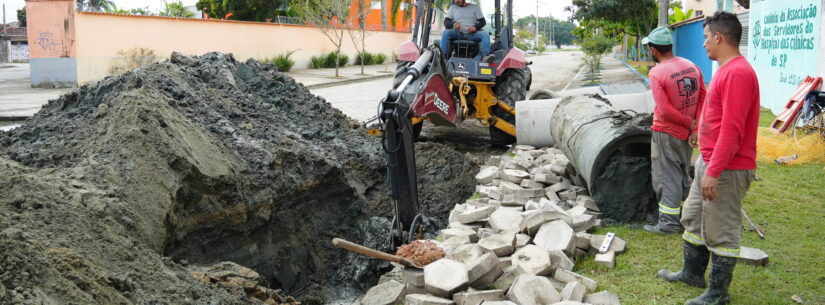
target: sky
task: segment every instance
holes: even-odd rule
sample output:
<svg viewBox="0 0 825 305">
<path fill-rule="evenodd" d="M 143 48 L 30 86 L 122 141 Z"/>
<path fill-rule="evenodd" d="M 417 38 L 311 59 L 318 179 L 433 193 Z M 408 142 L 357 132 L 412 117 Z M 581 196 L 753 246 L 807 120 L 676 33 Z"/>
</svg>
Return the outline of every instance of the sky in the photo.
<svg viewBox="0 0 825 305">
<path fill-rule="evenodd" d="M 543 17 L 551 15 L 558 19 L 567 19 L 570 14 L 564 11 L 565 6 L 571 5 L 571 0 L 514 0 L 514 17 L 518 18 L 537 14 L 536 5 L 538 2 L 538 16 Z M 152 11 L 157 11 L 162 7 L 164 0 L 113 0 L 117 7 L 123 9 L 142 8 L 147 7 Z M 0 3 L 5 4 L 6 22 L 17 21 L 16 10 L 25 6 L 25 0 L 0 0 Z M 184 5 L 190 6 L 195 4 L 198 0 L 182 0 Z M 1 19 L 3 14 L 0 14 Z"/>
</svg>

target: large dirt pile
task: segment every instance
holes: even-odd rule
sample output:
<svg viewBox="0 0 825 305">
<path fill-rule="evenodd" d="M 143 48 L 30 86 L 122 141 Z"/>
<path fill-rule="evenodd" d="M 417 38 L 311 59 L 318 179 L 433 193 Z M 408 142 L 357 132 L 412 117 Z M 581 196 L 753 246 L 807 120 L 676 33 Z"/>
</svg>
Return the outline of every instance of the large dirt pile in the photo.
<svg viewBox="0 0 825 305">
<path fill-rule="evenodd" d="M 256 270 L 273 286 L 310 304 L 357 297 L 375 279 L 380 263 L 334 249 L 329 240 L 337 236 L 378 248 L 384 244 L 389 212 L 383 153 L 377 138 L 370 136 L 353 121 L 273 67 L 252 61 L 240 64 L 229 55 L 213 53 L 194 58 L 174 54 L 170 61 L 142 68 L 83 87 L 49 103 L 22 127 L 0 135 L 0 262 L 0 304 L 254 304 L 259 301 L 192 278 L 187 269 L 228 260 Z M 477 165 L 462 154 L 439 144 L 423 144 L 418 147 L 421 204 L 424 213 L 441 216 L 472 193 Z"/>
</svg>

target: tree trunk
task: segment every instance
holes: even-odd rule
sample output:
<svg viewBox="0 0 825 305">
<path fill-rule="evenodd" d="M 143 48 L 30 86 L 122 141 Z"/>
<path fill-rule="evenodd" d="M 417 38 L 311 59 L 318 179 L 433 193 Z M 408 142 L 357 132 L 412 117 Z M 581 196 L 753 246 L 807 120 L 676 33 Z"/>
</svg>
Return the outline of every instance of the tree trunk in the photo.
<svg viewBox="0 0 825 305">
<path fill-rule="evenodd" d="M 659 7 L 658 26 L 660 27 L 667 26 L 668 24 L 668 16 L 669 4 L 669 0 L 659 0 Z"/>
<path fill-rule="evenodd" d="M 382 30 L 386 31 L 387 29 L 387 22 L 388 0 L 380 0 L 381 2 L 381 16 L 382 26 Z"/>
</svg>

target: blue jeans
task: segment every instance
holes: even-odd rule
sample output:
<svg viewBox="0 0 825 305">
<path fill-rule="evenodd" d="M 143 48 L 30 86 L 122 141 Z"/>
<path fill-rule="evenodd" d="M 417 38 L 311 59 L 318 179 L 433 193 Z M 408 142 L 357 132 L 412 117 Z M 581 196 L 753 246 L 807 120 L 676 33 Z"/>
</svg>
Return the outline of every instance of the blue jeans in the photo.
<svg viewBox="0 0 825 305">
<path fill-rule="evenodd" d="M 469 40 L 481 43 L 481 49 L 479 54 L 474 58 L 479 61 L 484 56 L 490 54 L 491 46 L 490 38 L 488 33 L 480 30 L 473 33 L 461 33 L 454 29 L 450 29 L 443 32 L 440 44 L 443 54 L 449 57 L 451 52 L 450 40 L 463 39 Z"/>
</svg>

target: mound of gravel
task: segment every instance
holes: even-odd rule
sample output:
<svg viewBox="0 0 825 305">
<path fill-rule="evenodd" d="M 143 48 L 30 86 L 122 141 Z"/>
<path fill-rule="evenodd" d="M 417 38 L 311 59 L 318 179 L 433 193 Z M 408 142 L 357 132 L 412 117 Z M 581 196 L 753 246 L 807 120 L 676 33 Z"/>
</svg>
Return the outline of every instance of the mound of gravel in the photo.
<svg viewBox="0 0 825 305">
<path fill-rule="evenodd" d="M 170 60 L 90 84 L 50 102 L 21 127 L 0 135 L 0 190 L 0 304 L 256 304 L 260 301 L 246 296 L 243 291 L 229 290 L 194 279 L 189 270 L 228 260 L 256 270 L 273 287 L 310 304 L 352 299 L 377 280 L 378 269 L 388 265 L 333 248 L 329 240 L 338 236 L 384 250 L 390 208 L 386 183 L 384 154 L 377 138 L 369 135 L 359 125 L 271 65 L 262 65 L 253 60 L 241 64 L 229 55 L 211 53 L 196 58 L 174 54 Z M 432 222 L 444 226 L 447 211 L 473 193 L 473 175 L 479 167 L 467 156 L 437 143 L 418 144 L 420 204 L 425 215 L 437 216 Z"/>
</svg>

